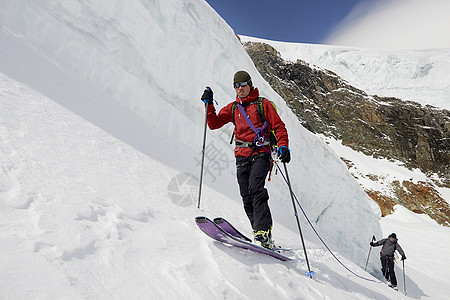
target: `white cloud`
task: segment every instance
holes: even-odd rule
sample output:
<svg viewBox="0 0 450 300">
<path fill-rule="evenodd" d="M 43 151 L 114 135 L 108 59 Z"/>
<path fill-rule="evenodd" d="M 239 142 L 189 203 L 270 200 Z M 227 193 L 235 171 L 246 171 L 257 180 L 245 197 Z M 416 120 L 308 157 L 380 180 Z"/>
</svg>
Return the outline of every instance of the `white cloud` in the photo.
<svg viewBox="0 0 450 300">
<path fill-rule="evenodd" d="M 393 49 L 415 49 L 450 48 L 450 0 L 379 0 L 370 4 L 364 2 L 353 10 L 347 17 L 328 37 L 323 43 L 329 44 L 370 48 Z"/>
</svg>

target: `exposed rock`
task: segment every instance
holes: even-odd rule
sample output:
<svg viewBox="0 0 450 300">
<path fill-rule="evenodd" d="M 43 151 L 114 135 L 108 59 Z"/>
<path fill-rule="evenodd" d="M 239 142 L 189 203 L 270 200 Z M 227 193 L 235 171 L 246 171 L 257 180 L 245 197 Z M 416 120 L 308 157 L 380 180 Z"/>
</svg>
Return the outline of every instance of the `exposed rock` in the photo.
<svg viewBox="0 0 450 300">
<path fill-rule="evenodd" d="M 353 162 L 342 157 L 341 156 L 341 160 L 346 164 L 348 169 L 352 169 L 350 168 L 354 167 L 354 163 Z"/>
<path fill-rule="evenodd" d="M 403 181 L 401 185 L 397 180 L 394 184 L 394 190 L 399 203 L 415 213 L 426 214 L 428 215 L 438 223 L 446 226 L 450 226 L 450 207 L 448 203 L 440 197 L 439 193 L 429 184 L 425 182 L 414 183 L 409 181 Z"/>
<path fill-rule="evenodd" d="M 382 216 L 383 217 L 384 217 L 394 212 L 393 207 L 398 204 L 395 200 L 390 197 L 384 195 L 377 191 L 370 190 L 366 190 L 366 193 L 377 203 L 380 208 Z"/>
</svg>

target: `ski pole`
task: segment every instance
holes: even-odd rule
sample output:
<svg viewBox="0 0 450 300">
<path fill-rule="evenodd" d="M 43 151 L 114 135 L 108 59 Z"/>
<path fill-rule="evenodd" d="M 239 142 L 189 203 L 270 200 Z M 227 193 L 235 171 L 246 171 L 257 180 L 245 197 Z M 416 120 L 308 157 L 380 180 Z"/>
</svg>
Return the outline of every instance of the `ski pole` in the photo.
<svg viewBox="0 0 450 300">
<path fill-rule="evenodd" d="M 305 259 L 307 263 L 308 271 L 306 274 L 311 278 L 313 273 L 311 270 L 308 258 L 306 249 L 302 232 L 298 216 L 297 210 L 294 199 L 292 188 L 289 177 L 286 165 L 286 163 L 283 163 L 286 175 L 287 182 L 289 189 L 293 206 L 297 224 L 303 248 L 305 255 Z"/>
<path fill-rule="evenodd" d="M 407 294 L 406 287 L 406 281 L 405 268 L 405 264 L 404 260 L 402 260 L 403 264 L 403 276 L 404 282 L 403 280 L 404 286 L 404 292 L 405 296 Z"/>
<path fill-rule="evenodd" d="M 370 246 L 369 252 L 365 266 L 364 270 L 366 270 L 368 263 L 370 255 L 372 248 L 372 246 Z M 376 240 L 374 234 L 371 241 L 372 242 Z"/>
<path fill-rule="evenodd" d="M 199 210 L 200 208 L 200 204 L 202 187 L 203 175 L 204 164 L 205 150 L 206 141 L 207 125 L 207 118 L 208 112 L 209 102 L 210 101 L 206 102 L 205 113 L 205 121 L 203 139 L 202 153 L 201 168 L 200 178 L 199 189 L 198 208 Z M 210 90 L 210 87 L 207 87 L 208 90 Z"/>
</svg>

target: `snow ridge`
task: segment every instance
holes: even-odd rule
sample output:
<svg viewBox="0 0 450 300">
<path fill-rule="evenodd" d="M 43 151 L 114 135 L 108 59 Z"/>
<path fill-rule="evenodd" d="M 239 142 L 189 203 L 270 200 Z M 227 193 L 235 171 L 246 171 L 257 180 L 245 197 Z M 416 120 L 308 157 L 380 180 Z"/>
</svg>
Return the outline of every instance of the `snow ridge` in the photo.
<svg viewBox="0 0 450 300">
<path fill-rule="evenodd" d="M 243 36 L 242 41 L 262 42 L 273 46 L 285 60 L 294 61 L 300 59 L 323 69 L 331 70 L 354 86 L 370 94 L 385 97 L 391 97 L 418 102 L 424 105 L 431 105 L 443 109 L 450 109 L 450 75 L 447 71 L 450 67 L 450 49 L 421 50 L 411 51 L 401 51 L 357 48 L 353 47 L 341 47 L 337 46 L 279 42 Z"/>
</svg>

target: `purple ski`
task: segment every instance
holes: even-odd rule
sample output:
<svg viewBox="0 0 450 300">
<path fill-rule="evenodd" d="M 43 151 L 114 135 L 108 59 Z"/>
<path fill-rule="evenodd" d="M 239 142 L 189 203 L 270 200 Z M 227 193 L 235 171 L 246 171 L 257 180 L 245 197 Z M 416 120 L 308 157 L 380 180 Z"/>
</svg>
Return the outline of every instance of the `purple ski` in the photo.
<svg viewBox="0 0 450 300">
<path fill-rule="evenodd" d="M 252 240 L 240 232 L 232 225 L 226 220 L 223 218 L 219 217 L 214 219 L 214 223 L 215 223 L 221 228 L 233 236 L 244 240 L 248 242 L 252 242 Z"/>
<path fill-rule="evenodd" d="M 285 261 L 291 260 L 292 259 L 279 253 L 251 243 L 242 239 L 232 235 L 224 230 L 214 222 L 206 217 L 200 216 L 195 219 L 196 223 L 201 230 L 207 235 L 212 238 L 220 242 L 228 244 L 245 249 L 264 254 L 271 256 L 280 260 Z"/>
</svg>

